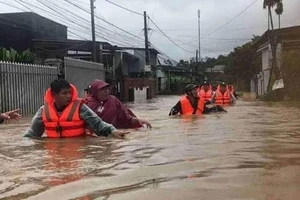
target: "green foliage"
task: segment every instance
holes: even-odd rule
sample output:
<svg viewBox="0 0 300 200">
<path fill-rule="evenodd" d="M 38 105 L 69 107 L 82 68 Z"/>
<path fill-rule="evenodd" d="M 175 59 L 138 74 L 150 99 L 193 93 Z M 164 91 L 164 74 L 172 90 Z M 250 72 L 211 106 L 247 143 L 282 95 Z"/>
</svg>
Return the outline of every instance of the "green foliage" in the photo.
<svg viewBox="0 0 300 200">
<path fill-rule="evenodd" d="M 3 61 L 14 62 L 23 63 L 27 63 L 31 64 L 33 63 L 35 59 L 35 55 L 28 49 L 24 51 L 19 53 L 15 50 L 11 48 L 9 49 L 11 50 L 4 49 L 6 48 L 1 47 L 0 50 L 0 60 Z"/>
<path fill-rule="evenodd" d="M 212 77 L 212 79 L 217 79 L 211 81 L 225 81 L 228 83 L 232 83 L 239 87 L 237 89 L 245 91 L 249 90 L 250 83 L 250 79 L 256 74 L 260 71 L 261 65 L 261 53 L 257 53 L 254 44 L 260 37 L 258 36 L 254 36 L 251 42 L 246 43 L 243 45 L 235 48 L 233 52 L 231 52 L 227 55 L 221 55 L 216 58 L 205 58 L 201 63 L 201 68 L 205 70 L 208 68 L 212 68 L 216 65 L 225 65 L 224 73 L 223 77 L 220 76 Z M 221 79 L 223 80 L 216 80 Z"/>
<path fill-rule="evenodd" d="M 285 88 L 285 90 L 289 97 L 294 100 L 295 99 L 300 99 L 300 92 L 299 94 L 300 88 L 300 78 L 299 80 L 300 74 L 300 52 L 298 51 L 286 51 L 283 55 L 282 75 L 284 80 Z"/>
</svg>

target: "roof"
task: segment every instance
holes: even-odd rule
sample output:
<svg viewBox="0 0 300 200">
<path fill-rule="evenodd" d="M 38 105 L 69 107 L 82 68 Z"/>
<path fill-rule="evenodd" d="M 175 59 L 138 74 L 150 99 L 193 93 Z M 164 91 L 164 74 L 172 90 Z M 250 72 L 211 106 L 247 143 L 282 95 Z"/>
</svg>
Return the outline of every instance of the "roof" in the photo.
<svg viewBox="0 0 300 200">
<path fill-rule="evenodd" d="M 206 72 L 224 72 L 225 65 L 216 65 L 212 68 L 210 68 L 206 69 Z"/>
<path fill-rule="evenodd" d="M 118 50 L 138 50 L 145 51 L 145 48 L 141 48 L 129 47 L 117 47 L 116 45 L 115 49 Z M 160 52 L 153 48 L 149 48 L 150 52 L 151 52 L 155 54 L 160 54 Z"/>
<path fill-rule="evenodd" d="M 32 40 L 35 48 L 47 51 L 65 51 L 69 50 L 80 51 L 91 51 L 93 43 L 92 41 L 88 40 L 73 40 L 69 39 L 63 40 L 64 39 L 59 40 L 43 39 L 34 39 Z M 100 44 L 103 46 L 103 49 L 108 49 L 109 51 L 111 47 L 113 46 L 106 42 L 100 42 L 98 41 L 95 43 Z"/>
<path fill-rule="evenodd" d="M 66 28 L 68 27 L 64 25 L 52 20 L 42 16 L 36 13 L 32 12 L 13 12 L 11 13 L 0 13 L 0 16 L 10 18 L 12 20 L 13 20 L 12 17 L 22 17 L 22 19 L 24 15 L 30 16 L 38 18 L 41 18 L 48 21 L 52 21 L 51 22 L 64 27 L 65 28 Z"/>
<path fill-rule="evenodd" d="M 289 27 L 278 29 L 274 29 L 273 32 L 271 30 L 267 30 L 261 37 L 261 38 L 253 44 L 257 46 L 257 47 L 262 45 L 266 43 L 268 43 L 269 38 L 269 34 L 271 33 L 275 36 L 273 37 L 280 39 L 286 37 L 296 37 L 300 38 L 300 26 L 291 26 L 293 27 Z"/>
</svg>

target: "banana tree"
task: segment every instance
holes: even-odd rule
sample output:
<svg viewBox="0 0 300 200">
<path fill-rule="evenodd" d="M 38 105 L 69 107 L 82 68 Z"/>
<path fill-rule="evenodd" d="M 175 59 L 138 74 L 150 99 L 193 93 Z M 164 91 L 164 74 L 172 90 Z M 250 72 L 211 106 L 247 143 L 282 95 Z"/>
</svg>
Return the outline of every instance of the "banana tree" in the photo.
<svg viewBox="0 0 300 200">
<path fill-rule="evenodd" d="M 19 53 L 15 50 L 11 48 L 9 49 L 11 50 L 4 49 L 6 48 L 1 47 L 0 50 L 0 61 L 18 62 L 19 63 L 27 63 L 31 64 L 34 63 L 35 57 L 35 55 L 28 49 L 20 53 Z"/>
</svg>

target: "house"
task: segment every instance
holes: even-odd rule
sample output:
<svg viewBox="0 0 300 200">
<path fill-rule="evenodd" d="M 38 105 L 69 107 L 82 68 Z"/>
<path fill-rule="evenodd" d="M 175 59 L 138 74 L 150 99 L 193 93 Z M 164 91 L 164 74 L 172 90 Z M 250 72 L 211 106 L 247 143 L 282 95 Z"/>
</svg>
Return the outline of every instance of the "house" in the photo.
<svg viewBox="0 0 300 200">
<path fill-rule="evenodd" d="M 290 89 L 292 88 L 287 88 L 288 84 L 284 84 L 290 82 L 291 77 L 291 73 L 283 73 L 287 71 L 283 66 L 285 65 L 283 58 L 284 55 L 294 51 L 300 52 L 300 26 L 293 26 L 295 27 L 290 27 L 279 29 L 275 29 L 272 33 L 270 30 L 265 32 L 261 37 L 255 44 L 257 47 L 257 52 L 262 54 L 262 63 L 261 67 L 260 72 L 253 77 L 250 84 L 251 92 L 255 93 L 259 96 L 266 94 L 272 86 L 276 89 L 276 85 L 278 89 L 279 88 L 285 87 L 285 89 Z M 282 79 L 278 79 L 275 83 L 277 84 L 275 85 L 269 85 L 270 81 L 271 68 L 273 56 L 272 55 L 271 46 L 269 41 L 270 34 L 274 35 L 276 46 L 276 64 L 277 64 L 276 68 L 280 71 L 283 76 Z M 289 85 L 293 85 L 293 83 Z"/>
<path fill-rule="evenodd" d="M 157 67 L 157 57 L 159 53 L 156 49 L 149 49 L 150 55 L 150 64 L 151 65 L 147 66 L 145 60 L 145 48 L 121 47 L 114 47 L 113 58 L 113 65 L 114 77 L 111 78 L 117 86 L 116 91 L 116 95 L 120 98 L 125 101 L 134 101 L 143 99 L 145 100 L 153 98 L 157 93 L 157 73 L 156 75 Z"/>
<path fill-rule="evenodd" d="M 33 48 L 33 39 L 50 39 L 54 40 L 61 39 L 67 39 L 67 27 L 63 25 L 41 16 L 35 13 L 29 12 L 20 12 L 18 13 L 4 13 L 0 14 L 0 31 L 1 29 L 0 36 L 0 45 L 6 48 L 12 47 L 18 51 L 23 51 L 29 48 Z"/>
<path fill-rule="evenodd" d="M 40 64 L 47 64 L 57 66 L 61 68 L 59 73 L 63 78 L 63 61 L 65 57 L 69 57 L 88 61 L 92 61 L 92 57 L 93 41 L 68 39 L 67 34 L 67 27 L 32 12 L 23 12 L 21 13 L 14 13 L 0 14 L 0 26 L 1 30 L 0 35 L 0 45 L 7 48 L 11 47 L 18 51 L 22 51 L 28 49 L 35 53 L 36 57 L 35 63 Z M 157 93 L 157 84 L 156 80 L 157 60 L 158 51 L 154 49 L 149 49 L 150 55 L 150 65 L 146 65 L 145 58 L 145 48 L 134 48 L 114 46 L 106 42 L 96 41 L 96 62 L 103 63 L 106 73 L 106 81 L 116 86 L 113 91 L 119 98 L 125 101 L 133 100 L 139 98 L 134 96 L 139 93 L 146 99 L 153 98 Z"/>
<path fill-rule="evenodd" d="M 206 69 L 206 73 L 220 73 L 224 74 L 225 65 L 216 65 L 212 68 L 210 68 Z"/>
</svg>

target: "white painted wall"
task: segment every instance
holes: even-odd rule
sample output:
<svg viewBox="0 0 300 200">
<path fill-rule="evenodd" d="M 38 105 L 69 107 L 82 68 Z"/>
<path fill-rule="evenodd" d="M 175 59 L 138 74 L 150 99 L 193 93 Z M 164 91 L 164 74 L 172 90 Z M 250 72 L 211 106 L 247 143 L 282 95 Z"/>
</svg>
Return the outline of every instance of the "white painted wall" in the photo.
<svg viewBox="0 0 300 200">
<path fill-rule="evenodd" d="M 147 98 L 147 87 L 145 87 L 141 90 L 136 88 L 134 88 L 134 102 L 138 103 L 145 102 L 146 102 Z"/>
</svg>

